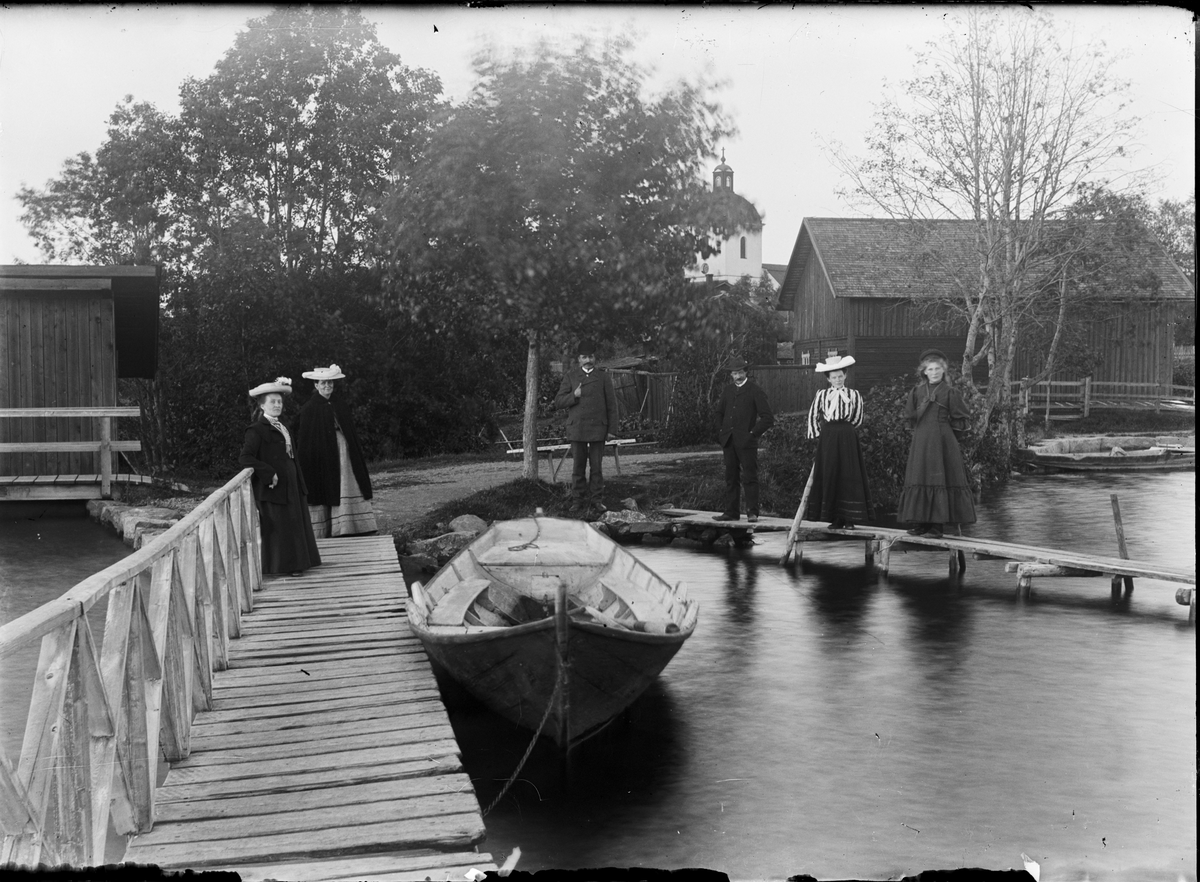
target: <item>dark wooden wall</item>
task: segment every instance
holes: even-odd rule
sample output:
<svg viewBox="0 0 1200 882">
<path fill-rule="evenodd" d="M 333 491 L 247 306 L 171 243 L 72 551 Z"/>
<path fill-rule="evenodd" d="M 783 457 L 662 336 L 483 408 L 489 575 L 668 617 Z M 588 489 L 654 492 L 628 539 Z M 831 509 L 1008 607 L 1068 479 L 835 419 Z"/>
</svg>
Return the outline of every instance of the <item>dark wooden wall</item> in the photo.
<svg viewBox="0 0 1200 882">
<path fill-rule="evenodd" d="M 86 286 L 87 290 L 0 290 L 0 342 L 4 375 L 0 379 L 0 408 L 111 406 L 117 405 L 114 302 L 106 282 Z M 97 420 L 76 418 L 0 419 L 0 440 L 12 442 L 96 440 L 100 435 Z M 0 474 L 13 475 L 93 474 L 99 469 L 93 454 L 52 453 L 48 454 L 0 454 Z"/>
</svg>

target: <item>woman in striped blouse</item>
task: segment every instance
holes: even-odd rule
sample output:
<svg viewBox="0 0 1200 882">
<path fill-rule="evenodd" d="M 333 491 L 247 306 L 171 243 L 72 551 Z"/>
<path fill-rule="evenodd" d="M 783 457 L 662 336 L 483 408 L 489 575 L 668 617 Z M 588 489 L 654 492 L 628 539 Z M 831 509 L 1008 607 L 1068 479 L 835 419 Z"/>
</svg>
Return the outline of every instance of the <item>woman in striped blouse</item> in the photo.
<svg viewBox="0 0 1200 882">
<path fill-rule="evenodd" d="M 853 529 L 856 522 L 868 521 L 872 516 L 870 496 L 864 464 L 856 430 L 863 420 L 863 402 L 860 393 L 846 387 L 846 370 L 856 362 L 851 356 L 836 356 L 816 366 L 815 370 L 826 375 L 830 385 L 815 395 L 808 414 L 808 438 L 818 438 L 808 509 L 810 520 L 830 520 L 830 529 Z"/>
</svg>

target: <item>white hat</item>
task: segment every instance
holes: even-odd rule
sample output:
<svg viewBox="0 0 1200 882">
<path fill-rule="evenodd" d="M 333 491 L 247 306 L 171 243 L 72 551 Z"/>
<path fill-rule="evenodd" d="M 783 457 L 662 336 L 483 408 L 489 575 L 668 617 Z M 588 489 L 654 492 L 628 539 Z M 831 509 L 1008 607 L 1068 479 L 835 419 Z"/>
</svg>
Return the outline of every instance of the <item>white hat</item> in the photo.
<svg viewBox="0 0 1200 882">
<path fill-rule="evenodd" d="M 345 377 L 340 368 L 337 364 L 332 364 L 327 368 L 315 368 L 311 371 L 302 372 L 302 377 L 308 379 L 315 381 L 344 379 Z"/>
<path fill-rule="evenodd" d="M 833 356 L 826 362 L 820 362 L 815 366 L 815 371 L 822 373 L 831 372 L 837 370 L 845 370 L 855 364 L 855 359 L 851 356 Z"/>
<path fill-rule="evenodd" d="M 291 379 L 287 377 L 278 377 L 275 381 L 262 384 L 249 390 L 250 397 L 255 398 L 268 393 L 291 394 L 292 390 Z"/>
</svg>

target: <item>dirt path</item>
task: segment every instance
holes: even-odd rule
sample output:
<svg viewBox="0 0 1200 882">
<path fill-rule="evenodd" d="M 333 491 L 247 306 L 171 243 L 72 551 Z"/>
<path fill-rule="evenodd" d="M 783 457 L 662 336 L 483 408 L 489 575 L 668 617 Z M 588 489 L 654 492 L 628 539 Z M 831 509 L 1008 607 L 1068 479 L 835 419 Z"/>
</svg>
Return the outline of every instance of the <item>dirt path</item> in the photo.
<svg viewBox="0 0 1200 882">
<path fill-rule="evenodd" d="M 521 477 L 522 463 L 514 458 L 510 461 L 476 462 L 423 468 L 418 466 L 375 473 L 371 476 L 374 493 L 373 504 L 381 532 L 391 531 L 413 521 L 439 506 Z M 703 468 L 719 469 L 720 450 L 714 451 L 623 454 L 621 458 L 621 475 L 639 475 L 654 471 L 660 465 L 694 458 L 704 461 Z M 565 486 L 570 479 L 570 461 L 560 467 L 557 484 Z M 604 471 L 606 478 L 617 475 L 612 457 L 605 457 Z M 549 469 L 543 460 L 539 473 L 544 480 L 549 479 Z"/>
</svg>

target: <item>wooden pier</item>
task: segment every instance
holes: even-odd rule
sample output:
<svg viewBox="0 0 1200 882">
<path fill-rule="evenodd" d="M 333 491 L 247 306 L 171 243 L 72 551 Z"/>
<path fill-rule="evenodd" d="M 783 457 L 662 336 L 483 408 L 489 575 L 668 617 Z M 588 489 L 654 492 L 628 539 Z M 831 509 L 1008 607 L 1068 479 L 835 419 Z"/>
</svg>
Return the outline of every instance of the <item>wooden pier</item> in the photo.
<svg viewBox="0 0 1200 882">
<path fill-rule="evenodd" d="M 1190 586 L 1177 590 L 1177 602 L 1189 607 L 1189 620 L 1194 621 L 1196 602 L 1196 571 L 1113 557 L 948 534 L 939 539 L 910 535 L 898 529 L 861 525 L 852 530 L 832 530 L 824 523 L 801 520 L 796 527 L 794 553 L 799 561 L 805 543 L 814 541 L 863 542 L 866 563 L 874 567 L 881 576 L 887 576 L 893 553 L 945 551 L 948 555 L 948 576 L 961 579 L 965 573 L 968 560 L 1007 560 L 1006 571 L 1016 573 L 1018 590 L 1029 592 L 1034 576 L 1107 577 L 1113 594 L 1132 590 L 1135 576 Z M 671 518 L 670 529 L 713 541 L 723 532 L 732 535 L 735 541 L 746 541 L 756 533 L 791 531 L 794 520 L 764 516 L 756 522 L 713 520 L 715 513 L 683 509 L 666 509 L 661 512 Z"/>
<path fill-rule="evenodd" d="M 233 870 L 246 879 L 333 880 L 339 879 L 440 880 L 495 868 L 490 856 L 473 850 L 484 837 L 482 817 L 425 654 L 407 627 L 405 585 L 391 537 L 321 540 L 323 564 L 296 578 L 263 578 L 250 468 L 244 470 L 172 527 L 127 557 L 17 620 L 0 625 L 0 659 L 41 645 L 21 752 L 15 764 L 0 750 L 0 869 L 104 865 L 112 832 L 129 837 L 124 861 L 172 869 Z M 103 601 L 107 604 L 102 641 L 93 636 L 87 612 Z M 164 758 L 170 764 L 160 785 L 156 769 Z"/>
<path fill-rule="evenodd" d="M 230 643 L 228 670 L 213 675 L 212 709 L 199 713 L 192 724 L 190 756 L 172 766 L 157 793 L 154 829 L 133 838 L 125 861 L 162 867 L 234 870 L 245 880 L 276 878 L 289 880 L 461 878 L 468 869 L 497 869 L 489 856 L 471 850 L 485 835 L 479 807 L 424 651 L 409 630 L 405 610 L 406 590 L 393 542 L 386 537 L 320 540 L 322 565 L 297 578 L 266 577 L 253 612 L 243 616 L 241 637 Z"/>
</svg>

